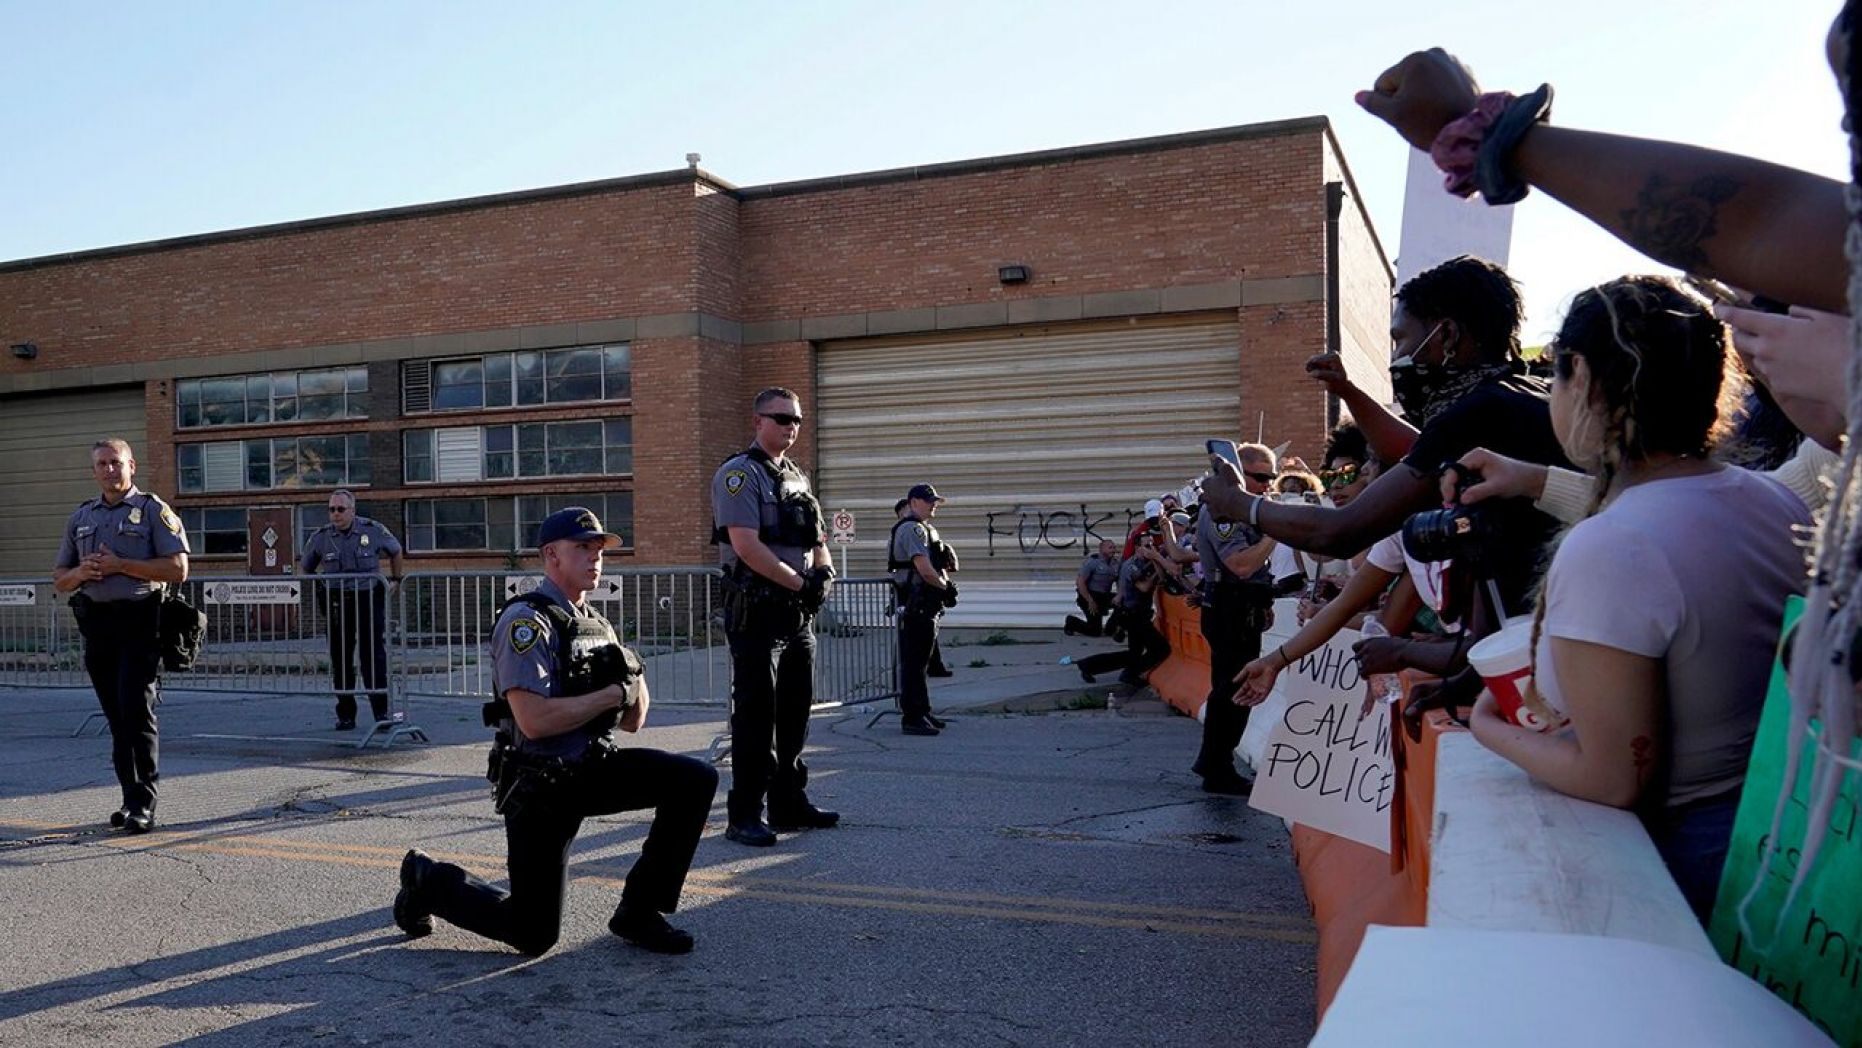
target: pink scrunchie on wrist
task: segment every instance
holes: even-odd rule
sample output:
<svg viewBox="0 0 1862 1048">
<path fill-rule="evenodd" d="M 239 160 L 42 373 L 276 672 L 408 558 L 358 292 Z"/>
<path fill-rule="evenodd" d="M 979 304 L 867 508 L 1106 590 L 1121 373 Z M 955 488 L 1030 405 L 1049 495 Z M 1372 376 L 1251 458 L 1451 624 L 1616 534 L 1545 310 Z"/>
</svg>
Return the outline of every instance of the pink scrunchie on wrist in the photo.
<svg viewBox="0 0 1862 1048">
<path fill-rule="evenodd" d="M 1481 95 L 1472 111 L 1444 126 L 1430 145 L 1430 156 L 1437 167 L 1445 173 L 1444 187 L 1447 192 L 1465 199 L 1476 192 L 1475 167 L 1481 144 L 1494 123 L 1516 98 L 1511 92 L 1490 92 Z"/>
</svg>

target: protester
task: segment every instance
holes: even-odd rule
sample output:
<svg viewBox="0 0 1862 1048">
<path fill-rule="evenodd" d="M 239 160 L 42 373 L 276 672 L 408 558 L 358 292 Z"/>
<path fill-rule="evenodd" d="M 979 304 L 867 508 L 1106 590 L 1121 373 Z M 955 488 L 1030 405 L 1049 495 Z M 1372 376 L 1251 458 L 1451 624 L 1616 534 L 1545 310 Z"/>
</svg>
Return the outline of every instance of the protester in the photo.
<svg viewBox="0 0 1862 1048">
<path fill-rule="evenodd" d="M 1542 383 L 1524 376 L 1517 356 L 1521 306 L 1516 286 L 1501 268 L 1485 261 L 1464 255 L 1419 274 L 1398 290 L 1392 316 L 1392 372 L 1396 395 L 1406 417 L 1421 428 L 1399 466 L 1387 469 L 1346 505 L 1338 508 L 1277 504 L 1244 491 L 1238 473 L 1225 463 L 1204 485 L 1203 501 L 1211 511 L 1258 526 L 1263 533 L 1307 551 L 1347 557 L 1396 532 L 1410 514 L 1439 507 L 1438 480 L 1441 469 L 1475 447 L 1505 443 L 1503 453 L 1528 461 L 1566 465 L 1552 432 Z M 1554 531 L 1553 522 L 1522 499 L 1487 509 L 1497 537 L 1494 554 L 1485 565 L 1506 604 L 1494 617 L 1524 611 L 1539 571 L 1542 549 Z"/>
<path fill-rule="evenodd" d="M 1774 481 L 1708 458 L 1725 429 L 1727 355 L 1723 330 L 1704 304 L 1663 278 L 1629 276 L 1578 295 L 1554 343 L 1553 420 L 1568 456 L 1594 470 L 1600 480 L 1589 516 L 1570 531 L 1551 562 L 1533 631 L 1535 692 L 1550 714 L 1569 717 L 1569 731 L 1544 735 L 1504 719 L 1491 692 L 1483 694 L 1470 721 L 1477 739 L 1554 788 L 1586 800 L 1637 810 L 1687 900 L 1704 923 L 1712 906 L 1778 637 L 1785 598 L 1803 589 L 1802 558 L 1792 534 L 1810 520 L 1802 503 Z"/>
</svg>

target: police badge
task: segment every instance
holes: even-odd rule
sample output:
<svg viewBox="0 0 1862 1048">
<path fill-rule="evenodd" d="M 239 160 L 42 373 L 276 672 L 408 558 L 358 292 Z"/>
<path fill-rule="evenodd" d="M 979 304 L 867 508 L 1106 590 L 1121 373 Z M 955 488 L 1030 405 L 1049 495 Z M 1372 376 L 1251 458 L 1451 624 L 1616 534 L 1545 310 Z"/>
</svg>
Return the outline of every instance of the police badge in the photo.
<svg viewBox="0 0 1862 1048">
<path fill-rule="evenodd" d="M 747 473 L 742 470 L 731 470 L 724 476 L 724 484 L 727 494 L 734 496 L 740 493 L 747 480 Z"/>
</svg>

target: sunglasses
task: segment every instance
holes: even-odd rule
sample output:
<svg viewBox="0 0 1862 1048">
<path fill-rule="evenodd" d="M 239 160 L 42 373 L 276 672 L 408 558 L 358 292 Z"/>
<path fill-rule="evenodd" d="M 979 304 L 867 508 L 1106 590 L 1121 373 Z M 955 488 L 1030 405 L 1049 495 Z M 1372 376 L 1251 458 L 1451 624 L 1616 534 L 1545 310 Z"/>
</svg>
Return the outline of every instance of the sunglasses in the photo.
<svg viewBox="0 0 1862 1048">
<path fill-rule="evenodd" d="M 798 414 L 778 413 L 758 413 L 763 417 L 783 426 L 794 425 L 798 426 L 804 421 L 804 417 Z"/>
<path fill-rule="evenodd" d="M 337 505 L 331 505 L 327 507 L 329 513 L 334 514 L 338 514 L 348 512 L 348 507 Z"/>
<path fill-rule="evenodd" d="M 1276 474 L 1272 473 L 1249 471 L 1244 471 L 1244 474 L 1247 478 L 1263 484 L 1272 484 L 1276 479 Z"/>
<path fill-rule="evenodd" d="M 1335 469 L 1329 469 L 1321 470 L 1318 475 L 1327 488 L 1347 486 L 1355 482 L 1360 474 L 1361 466 L 1354 465 Z"/>
</svg>

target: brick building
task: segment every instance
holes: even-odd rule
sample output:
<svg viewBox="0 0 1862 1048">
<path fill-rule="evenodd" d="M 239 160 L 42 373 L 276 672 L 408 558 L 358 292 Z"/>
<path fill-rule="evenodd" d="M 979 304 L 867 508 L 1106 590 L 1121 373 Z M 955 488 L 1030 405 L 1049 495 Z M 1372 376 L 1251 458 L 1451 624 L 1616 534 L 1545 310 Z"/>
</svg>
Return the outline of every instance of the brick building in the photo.
<svg viewBox="0 0 1862 1048">
<path fill-rule="evenodd" d="M 540 516 L 565 501 L 592 501 L 629 540 L 628 559 L 650 565 L 711 563 L 707 482 L 717 462 L 747 441 L 750 395 L 775 383 L 797 389 L 812 416 L 798 449 L 829 509 L 850 509 L 860 524 L 847 566 L 860 575 L 878 571 L 893 501 L 913 482 L 930 479 L 951 498 L 939 524 L 964 556 L 965 588 L 981 618 L 1008 621 L 1063 603 L 1079 551 L 1097 534 L 1122 534 L 1128 513 L 1200 472 L 1204 437 L 1263 434 L 1312 457 L 1336 407 L 1300 371 L 1307 356 L 1335 346 L 1367 388 L 1383 389 L 1391 272 L 1326 120 L 1306 119 L 768 186 L 737 188 L 698 168 L 0 263 L 0 409 L 0 472 L 14 496 L 0 527 L 0 576 L 45 576 L 69 508 L 95 492 L 85 464 L 91 439 L 120 434 L 136 445 L 142 486 L 171 498 L 191 527 L 199 573 L 264 571 L 258 523 L 277 529 L 281 568 L 335 486 L 347 486 L 414 549 L 412 569 L 503 568 L 524 550 Z"/>
</svg>

